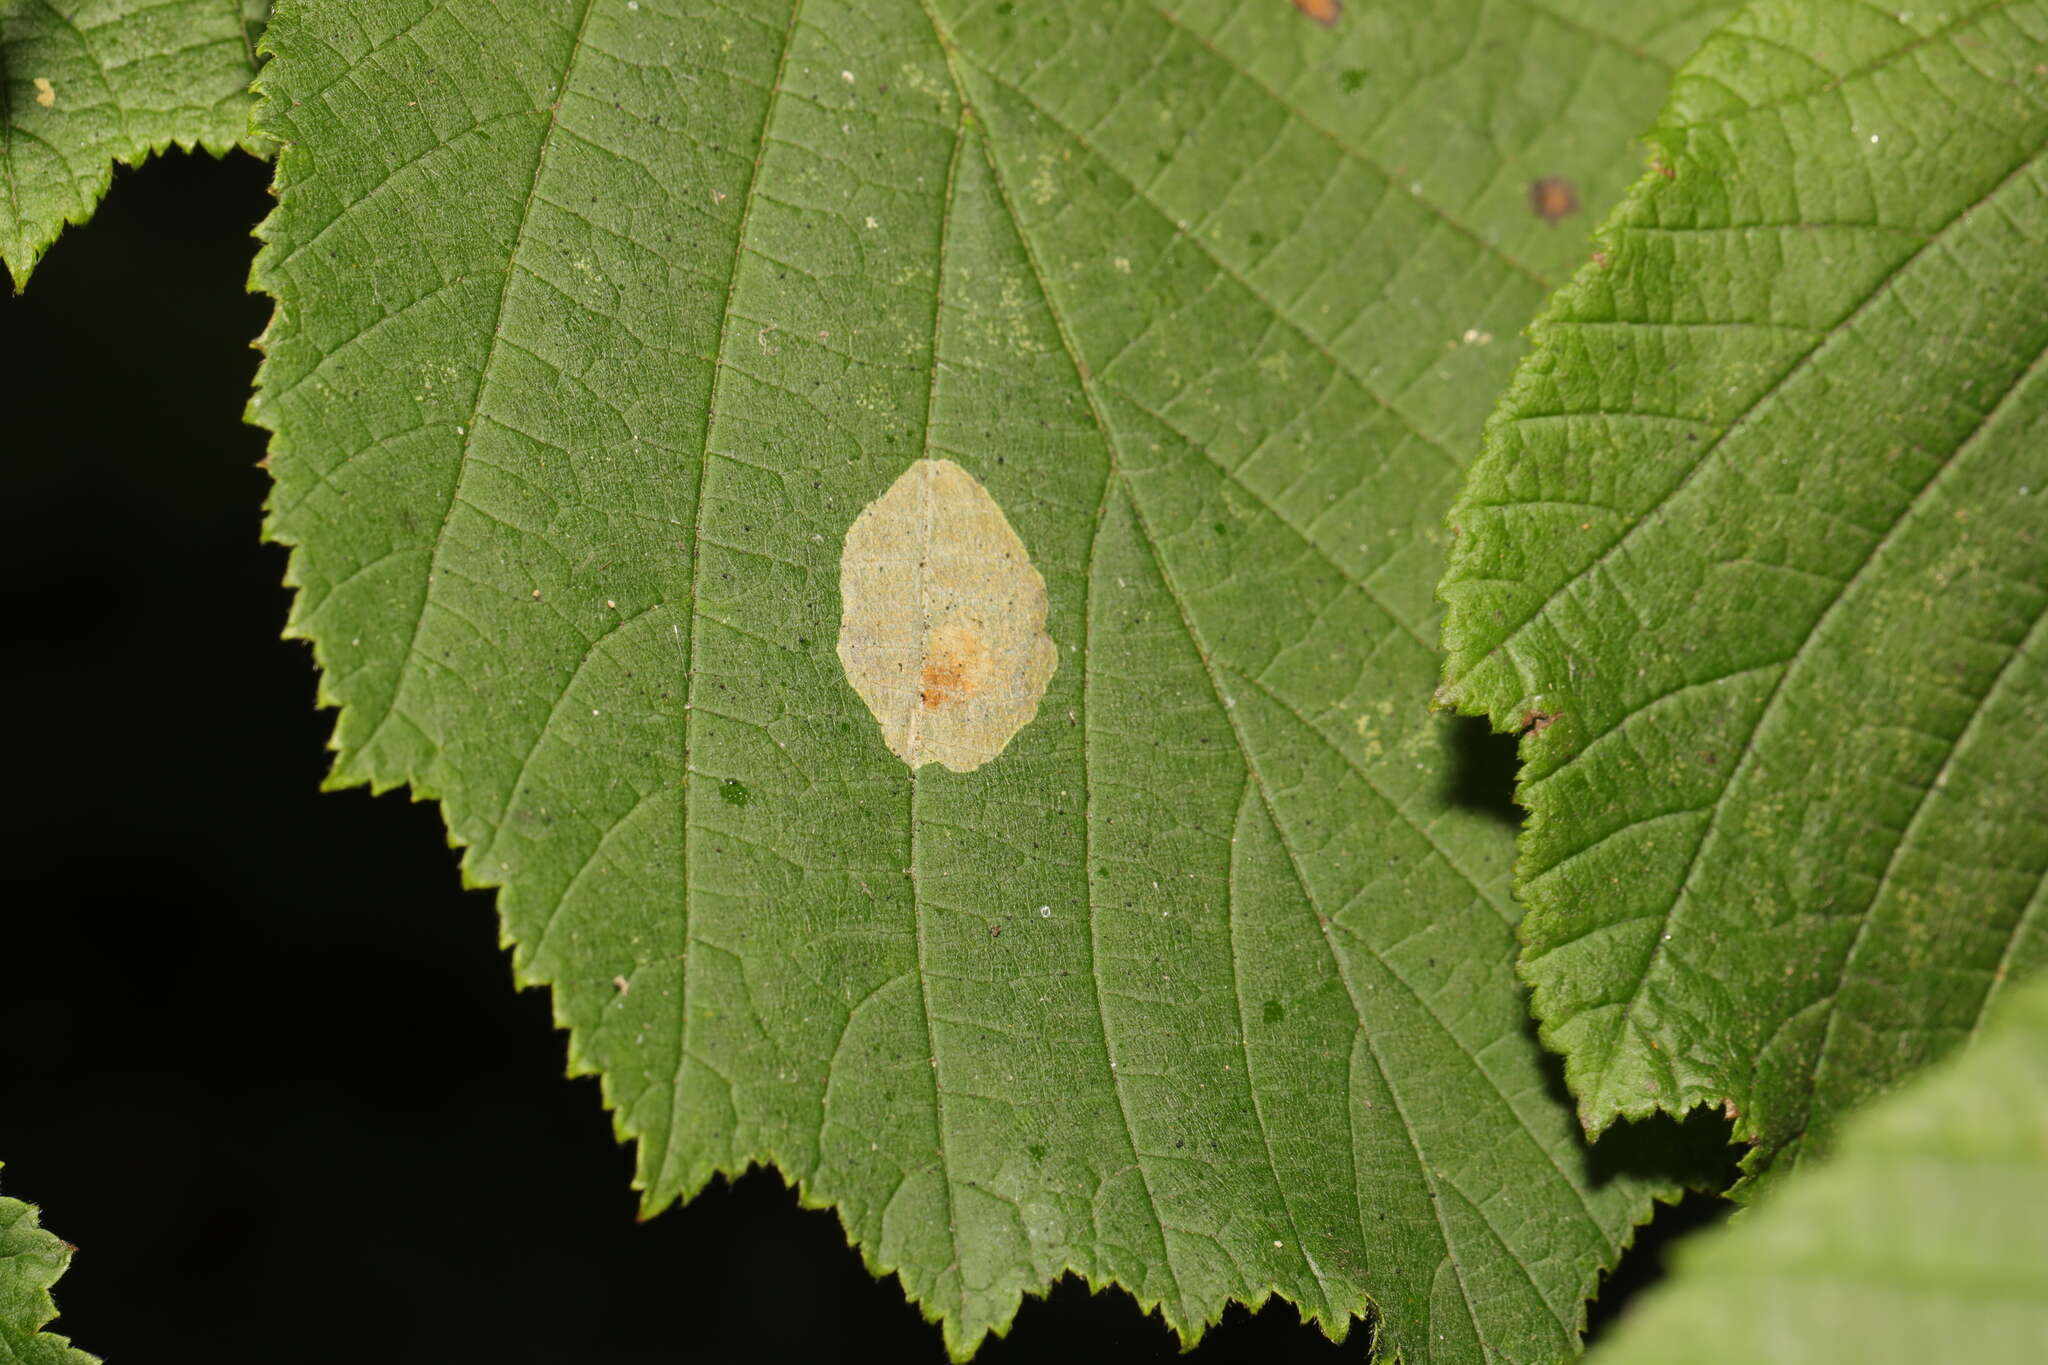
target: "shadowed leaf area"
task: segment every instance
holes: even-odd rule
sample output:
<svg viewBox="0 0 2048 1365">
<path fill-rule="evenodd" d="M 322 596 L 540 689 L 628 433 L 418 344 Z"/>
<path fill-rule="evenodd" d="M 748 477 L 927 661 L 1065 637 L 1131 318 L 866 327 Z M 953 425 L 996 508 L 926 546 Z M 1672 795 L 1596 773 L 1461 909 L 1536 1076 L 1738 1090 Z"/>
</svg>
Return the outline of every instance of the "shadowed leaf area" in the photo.
<svg viewBox="0 0 2048 1365">
<path fill-rule="evenodd" d="M 2038 1359 L 2048 1323 L 2048 1173 L 2048 977 L 2010 991 L 1983 1031 L 1960 1054 L 1846 1120 L 1831 1155 L 1778 1182 L 1741 1219 L 1679 1246 L 1675 1274 L 1621 1321 L 1615 1336 L 1588 1357 L 1599 1365 L 1689 1365 L 1730 1360 L 1858 1365 L 1960 1358 L 1989 1365 L 2020 1365 Z"/>
</svg>

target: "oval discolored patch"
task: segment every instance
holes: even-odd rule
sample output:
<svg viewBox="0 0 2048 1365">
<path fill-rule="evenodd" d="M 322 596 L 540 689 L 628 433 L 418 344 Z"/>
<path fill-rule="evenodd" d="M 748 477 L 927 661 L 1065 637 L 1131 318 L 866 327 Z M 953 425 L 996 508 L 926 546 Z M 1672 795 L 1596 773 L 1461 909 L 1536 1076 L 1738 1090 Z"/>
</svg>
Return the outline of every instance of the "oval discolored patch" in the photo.
<svg viewBox="0 0 2048 1365">
<path fill-rule="evenodd" d="M 1057 664 L 1057 648 L 1045 630 L 1048 602 L 1044 581 L 999 506 L 975 477 L 949 459 L 920 459 L 857 516 L 846 534 L 841 564 L 842 621 L 837 650 L 848 680 L 875 717 L 887 747 L 913 769 L 934 761 L 955 772 L 970 772 L 997 756 L 1034 715 Z"/>
</svg>

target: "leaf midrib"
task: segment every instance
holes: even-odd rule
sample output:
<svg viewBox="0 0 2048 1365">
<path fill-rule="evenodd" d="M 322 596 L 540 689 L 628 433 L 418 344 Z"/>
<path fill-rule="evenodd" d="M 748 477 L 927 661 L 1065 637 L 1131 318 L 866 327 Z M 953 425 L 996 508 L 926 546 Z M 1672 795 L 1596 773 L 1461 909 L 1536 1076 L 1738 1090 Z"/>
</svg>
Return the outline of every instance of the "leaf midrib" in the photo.
<svg viewBox="0 0 2048 1365">
<path fill-rule="evenodd" d="M 916 732 L 920 707 L 912 705 L 904 744 L 909 772 L 907 787 L 906 854 L 915 946 L 915 966 L 919 1004 L 930 1062 L 933 1103 L 933 1136 L 945 1198 L 947 1226 L 953 1252 L 952 1270 L 956 1289 L 956 1323 L 966 1322 L 966 1284 L 945 1115 L 945 1084 L 932 1010 L 930 975 L 926 966 L 926 922 L 920 857 L 919 770 Z M 934 452 L 932 436 L 939 378 L 947 259 L 961 156 L 969 135 L 967 106 L 963 102 L 956 114 L 955 134 L 947 165 L 934 263 L 933 305 L 929 330 L 931 371 L 927 387 L 921 458 L 930 461 Z M 921 559 L 913 575 L 920 631 L 930 628 L 925 559 Z M 934 499 L 928 470 L 923 487 L 925 522 L 922 553 L 928 557 L 933 537 Z"/>
<path fill-rule="evenodd" d="M 1175 584 L 1171 574 L 1167 569 L 1159 548 L 1157 538 L 1145 517 L 1140 500 L 1121 469 L 1117 454 L 1117 445 L 1106 417 L 1101 413 L 1094 391 L 1095 384 L 1108 382 L 1097 375 L 1082 361 L 1079 351 L 1067 329 L 1065 320 L 1055 303 L 1031 243 L 1030 236 L 1016 210 L 995 157 L 991 153 L 988 158 L 991 172 L 1014 231 L 1032 268 L 1038 293 L 1055 325 L 1077 384 L 1083 391 L 1098 429 L 1109 465 L 1109 475 L 1105 486 L 1120 485 L 1127 500 L 1147 553 L 1152 559 L 1161 581 L 1181 618 L 1182 626 L 1201 662 L 1218 707 L 1230 727 L 1249 784 L 1258 794 L 1263 807 L 1287 856 L 1291 872 L 1302 894 L 1305 906 L 1318 919 L 1318 926 L 1339 978 L 1345 987 L 1357 1027 L 1354 1039 L 1363 1038 L 1371 1053 L 1374 1065 L 1379 1071 L 1390 1095 L 1395 1097 L 1395 1107 L 1425 1180 L 1431 1192 L 1429 1203 L 1438 1224 L 1441 1241 L 1445 1255 L 1452 1265 L 1460 1285 L 1460 1301 L 1472 1323 L 1476 1337 L 1490 1359 L 1493 1353 L 1480 1326 L 1469 1294 L 1466 1290 L 1464 1272 L 1442 1208 L 1442 1200 L 1436 1196 L 1438 1173 L 1425 1156 L 1419 1135 L 1382 1060 L 1366 1026 L 1362 1003 L 1358 994 L 1351 982 L 1344 955 L 1330 938 L 1332 922 L 1322 913 L 1314 893 L 1309 886 L 1297 852 L 1287 835 L 1286 829 L 1252 754 L 1249 740 L 1243 733 L 1239 722 L 1227 702 L 1217 670 L 1218 666 L 1212 657 L 1200 631 L 1195 625 L 1183 594 Z M 1420 992 L 1382 960 L 1369 944 L 1360 939 L 1359 946 L 1379 962 L 1380 967 L 1412 997 L 1451 1045 L 1471 1063 L 1475 1072 L 1485 1080 L 1509 1114 L 1515 1117 L 1521 1136 L 1531 1144 L 1558 1173 L 1566 1187 L 1570 1189 L 1585 1214 L 1589 1224 L 1607 1244 L 1612 1252 L 1613 1244 L 1599 1220 L 1595 1217 L 1583 1191 L 1573 1182 L 1558 1164 L 1555 1156 L 1521 1120 L 1519 1112 L 1487 1071 L 1479 1065 L 1477 1059 L 1436 1015 L 1434 1010 Z M 1463 871 L 1427 830 L 1417 822 L 1396 802 L 1391 799 L 1340 747 L 1330 743 L 1328 739 L 1294 712 L 1293 708 L 1280 699 L 1256 679 L 1245 677 L 1245 680 L 1285 709 L 1321 743 L 1328 748 L 1372 791 L 1432 848 L 1451 870 L 1463 880 L 1478 899 L 1489 904 L 1491 899 L 1472 877 Z M 1577 1329 L 1567 1316 L 1556 1307 L 1535 1279 L 1529 1267 L 1509 1246 L 1490 1218 L 1453 1186 L 1453 1191 L 1473 1209 L 1490 1234 L 1501 1247 L 1508 1261 L 1512 1262 L 1528 1282 L 1539 1300 L 1552 1315 L 1567 1339 L 1575 1338 Z M 948 66 L 958 96 L 964 108 L 972 108 L 972 102 L 957 69 L 955 58 L 972 61 L 959 52 L 956 45 L 930 6 L 930 0 L 920 0 Z M 1319 349 L 1324 349 L 1304 332 L 1277 308 L 1235 274 L 1228 266 L 1211 256 L 1209 258 L 1219 271 L 1244 287 L 1275 317 L 1286 323 Z M 1150 1192 L 1149 1179 L 1145 1174 L 1143 1158 L 1137 1152 L 1135 1131 L 1131 1128 L 1127 1109 L 1124 1113 L 1124 1121 L 1141 1176 L 1147 1179 L 1148 1196 Z M 1084 147 L 1092 151 L 1092 146 L 1076 132 L 1052 116 L 1034 101 L 1030 102 Z M 1244 1015 L 1245 1005 L 1241 985 L 1237 977 L 1233 961 L 1232 987 L 1241 1019 Z M 973 63 L 978 71 L 1029 101 L 1030 97 L 1013 85 L 1001 80 L 979 63 Z M 1101 1025 L 1106 1049 L 1108 1037 L 1107 1014 L 1100 1008 L 1100 983 L 1098 977 L 1098 1021 Z M 1254 1112 L 1262 1137 L 1270 1149 L 1270 1134 L 1266 1131 L 1263 1118 L 1255 1103 Z M 1132 183 L 1131 187 L 1156 212 L 1164 214 L 1164 210 L 1143 193 L 1138 187 Z M 1273 511 L 1273 515 L 1321 554 L 1322 550 Z M 1336 569 L 1347 584 L 1363 589 L 1355 579 L 1332 562 L 1331 567 Z M 1412 630 L 1396 615 L 1382 606 L 1382 609 L 1396 625 L 1412 634 Z M 1411 432 L 1442 453 L 1449 453 L 1410 425 Z M 1152 1203 L 1155 1219 L 1159 1219 L 1163 1246 L 1165 1227 L 1155 1199 Z M 1112 1068 L 1112 1080 L 1117 1089 L 1120 1110 L 1123 1106 L 1119 1079 Z M 1283 1192 L 1280 1197 L 1281 1206 L 1292 1220 L 1292 1209 Z M 1385 400 L 1380 400 L 1360 381 L 1356 381 L 1361 391 L 1385 405 Z M 1342 373 L 1349 373 L 1334 357 L 1330 356 L 1331 363 Z M 1092 575 L 1084 590 L 1087 597 L 1092 599 Z M 1092 563 L 1094 538 L 1099 532 L 1091 534 L 1089 558 Z M 1311 1265 L 1311 1272 L 1321 1285 L 1321 1275 Z M 1297 1234 L 1297 1246 L 1305 1253 L 1305 1245 Z M 1123 392 L 1119 385 L 1107 384 L 1116 390 L 1121 398 Z M 1154 416 L 1172 430 L 1172 424 Z M 1133 404 L 1142 410 L 1150 412 L 1140 404 Z M 1166 1264 L 1171 1275 L 1170 1257 Z M 1083 724 L 1084 744 L 1087 728 Z M 1086 756 L 1084 752 L 1084 771 L 1087 767 Z M 1092 883 L 1092 857 L 1090 863 L 1090 874 Z M 1091 889 L 1091 911 L 1093 904 L 1092 887 Z M 1091 933 L 1093 924 L 1093 916 L 1091 912 Z M 1367 595 L 1370 600 L 1372 596 L 1368 591 Z M 1131 184 L 1126 177 L 1125 184 Z M 1097 517 L 1098 528 L 1101 519 Z M 1355 1145 L 1353 1155 L 1355 1165 Z M 1355 1132 L 1352 1137 L 1355 1144 Z"/>
<path fill-rule="evenodd" d="M 1090 975 L 1096 1002 L 1096 1017 L 1106 1066 L 1124 1134 L 1158 1232 L 1161 1264 L 1173 1289 L 1183 1323 L 1195 1320 L 1188 1310 L 1184 1284 L 1173 1263 L 1167 1228 L 1131 1118 L 1109 1036 L 1108 1013 L 1102 990 L 1094 888 L 1096 872 L 1093 851 L 1093 786 L 1089 761 L 1092 715 L 1087 706 L 1086 682 L 1093 667 L 1084 658 L 1082 701 L 1084 876 L 1087 882 Z M 1055 305 L 1042 268 L 985 134 L 980 141 L 991 179 L 1032 274 L 1037 292 L 1054 327 L 1101 438 L 1107 466 L 1102 503 L 1090 527 L 1088 549 L 1083 559 L 1091 571 L 1082 583 L 1084 634 L 1094 615 L 1092 565 L 1110 490 L 1120 482 L 1115 443 L 1086 378 L 1088 372 L 1063 316 Z M 944 61 L 963 115 L 973 107 L 957 66 L 958 49 L 933 8 L 931 0 L 917 0 Z"/>
<path fill-rule="evenodd" d="M 1599 1071 L 1607 1072 L 1627 1030 L 1638 1026 L 1638 1010 L 1668 934 L 1680 908 L 1692 892 L 1693 881 L 1703 863 L 1705 851 L 1714 840 L 1730 793 L 1736 790 L 1758 751 L 1757 739 L 1771 719 L 1789 681 L 1842 604 L 1927 497 L 1959 464 L 1961 457 L 2013 393 L 2019 392 L 2041 358 L 2038 354 L 2035 361 L 2023 371 L 1995 405 L 1985 411 L 1968 436 L 1956 442 L 1924 484 L 1907 499 L 1884 532 L 1878 536 L 1854 570 L 1846 576 L 1789 658 L 1774 666 L 1781 669 L 1752 724 L 1739 756 L 1707 810 L 1709 815 L 1679 883 L 1661 917 L 1661 931 L 1648 937 L 1643 967 L 1636 974 L 1636 983 L 1619 1017 L 1607 1031 L 1608 1041 Z M 1657 505 L 1668 505 L 1691 482 L 1729 435 L 1764 408 L 1806 367 L 1832 348 L 1839 339 L 1853 333 L 1862 314 L 1887 295 L 1892 285 L 1912 268 L 1919 258 L 1963 219 L 2037 161 L 2039 156 L 2024 160 L 1976 200 L 1957 213 L 1943 228 L 1890 272 L 1840 322 L 1826 332 L 1822 341 L 1802 354 L 1760 398 L 1751 403 L 1702 452 L 1692 470 Z M 1658 524 L 1655 518 L 1645 516 L 1630 526 L 1617 543 L 1627 540 L 1640 529 Z M 1544 956 L 1567 945 L 1557 944 L 1546 950 Z M 1610 555 L 1612 550 L 1602 553 L 1598 564 Z M 1839 968 L 1846 971 L 1846 954 Z M 1584 1065 L 1575 1053 L 1571 1060 Z"/>
</svg>

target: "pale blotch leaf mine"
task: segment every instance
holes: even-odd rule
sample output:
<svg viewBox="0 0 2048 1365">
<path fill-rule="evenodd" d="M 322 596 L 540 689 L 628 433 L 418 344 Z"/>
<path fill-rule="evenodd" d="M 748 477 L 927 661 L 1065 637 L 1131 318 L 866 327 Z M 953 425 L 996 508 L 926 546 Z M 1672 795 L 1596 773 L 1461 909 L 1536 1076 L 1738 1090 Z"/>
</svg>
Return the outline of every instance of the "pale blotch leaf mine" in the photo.
<svg viewBox="0 0 2048 1365">
<path fill-rule="evenodd" d="M 842 619 L 837 652 L 849 681 L 876 719 L 887 747 L 913 769 L 934 761 L 955 772 L 970 772 L 997 756 L 1034 717 L 1057 663 L 1057 648 L 1045 630 L 1048 602 L 1044 581 L 1002 510 L 979 481 L 951 460 L 923 459 L 911 465 L 884 494 L 862 510 L 846 533 L 841 566 Z"/>
</svg>

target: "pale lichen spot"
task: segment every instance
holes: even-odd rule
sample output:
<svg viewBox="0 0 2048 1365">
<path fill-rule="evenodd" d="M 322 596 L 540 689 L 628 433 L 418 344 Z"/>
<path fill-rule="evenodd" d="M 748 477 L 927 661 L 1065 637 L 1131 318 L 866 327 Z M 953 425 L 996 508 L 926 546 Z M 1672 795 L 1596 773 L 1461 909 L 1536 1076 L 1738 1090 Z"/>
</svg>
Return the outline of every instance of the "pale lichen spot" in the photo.
<svg viewBox="0 0 2048 1365">
<path fill-rule="evenodd" d="M 850 683 L 878 722 L 886 746 L 913 769 L 935 761 L 955 772 L 970 772 L 997 756 L 1035 714 L 1057 664 L 1057 648 L 1045 630 L 1048 602 L 1044 581 L 1002 510 L 979 481 L 951 460 L 923 459 L 912 464 L 883 495 L 863 509 L 846 533 L 841 568 L 842 621 L 837 653 Z"/>
<path fill-rule="evenodd" d="M 56 95 L 53 83 L 48 77 L 34 77 L 32 83 L 36 93 L 35 98 L 38 105 L 45 109 L 54 107 Z"/>
</svg>

